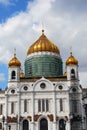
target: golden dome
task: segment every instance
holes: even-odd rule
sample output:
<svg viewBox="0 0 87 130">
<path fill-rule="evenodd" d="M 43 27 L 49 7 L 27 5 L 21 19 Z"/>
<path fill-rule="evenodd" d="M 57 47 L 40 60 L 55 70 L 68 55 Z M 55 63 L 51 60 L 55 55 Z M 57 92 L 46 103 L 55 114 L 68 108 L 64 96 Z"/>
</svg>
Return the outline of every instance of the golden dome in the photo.
<svg viewBox="0 0 87 130">
<path fill-rule="evenodd" d="M 60 51 L 57 46 L 48 39 L 44 34 L 44 30 L 42 30 L 42 34 L 36 42 L 30 46 L 27 52 L 27 56 L 28 55 L 35 52 L 43 52 L 41 51 L 49 52 L 53 52 L 59 54 L 60 54 Z"/>
<path fill-rule="evenodd" d="M 67 72 L 64 72 L 64 76 L 67 76 Z"/>
<path fill-rule="evenodd" d="M 19 60 L 17 58 L 15 53 L 14 56 L 9 62 L 8 65 L 11 66 L 21 66 L 21 64 Z"/>
<path fill-rule="evenodd" d="M 66 65 L 78 65 L 78 60 L 76 59 L 75 58 L 72 54 L 72 52 L 70 52 L 70 56 L 66 61 Z"/>
<path fill-rule="evenodd" d="M 20 73 L 20 78 L 24 78 L 25 76 L 23 72 Z"/>
</svg>

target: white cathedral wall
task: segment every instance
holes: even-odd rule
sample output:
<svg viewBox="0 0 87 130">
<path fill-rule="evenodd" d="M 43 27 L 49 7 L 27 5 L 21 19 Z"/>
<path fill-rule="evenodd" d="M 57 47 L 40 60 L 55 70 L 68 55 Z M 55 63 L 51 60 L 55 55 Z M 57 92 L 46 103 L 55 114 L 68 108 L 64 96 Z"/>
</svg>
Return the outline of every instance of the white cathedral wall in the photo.
<svg viewBox="0 0 87 130">
<path fill-rule="evenodd" d="M 31 97 L 31 93 L 21 93 L 20 100 L 21 104 L 20 102 L 20 109 L 21 107 L 20 111 L 21 115 L 25 116 L 23 115 L 25 115 L 24 110 L 24 101 L 26 98 L 28 102 L 27 103 L 27 111 L 26 115 L 30 115 L 32 110 Z"/>
<path fill-rule="evenodd" d="M 17 124 L 15 123 L 11 123 L 8 125 L 11 125 L 11 130 L 17 130 Z"/>
<path fill-rule="evenodd" d="M 71 65 L 67 66 L 67 79 L 70 80 L 71 78 L 71 70 L 74 69 L 75 71 L 75 76 L 78 80 L 79 79 L 78 74 L 78 66 L 76 65 L 72 65 L 70 66 Z"/>
<path fill-rule="evenodd" d="M 18 109 L 18 100 L 17 95 L 14 95 L 12 94 L 8 96 L 8 115 L 15 116 L 16 116 L 18 112 L 17 107 Z M 11 103 L 14 102 L 14 112 L 15 113 L 11 114 Z"/>
<path fill-rule="evenodd" d="M 12 67 L 9 67 L 8 70 L 8 82 L 11 81 L 19 81 L 20 77 L 20 67 L 14 67 L 16 66 Z M 16 76 L 15 77 L 17 78 L 14 79 L 13 80 L 11 76 L 13 75 L 11 74 L 13 70 L 14 71 L 16 72 Z"/>
<path fill-rule="evenodd" d="M 5 110 L 6 112 L 5 107 L 5 98 L 4 94 L 0 94 L 0 105 L 1 103 L 3 107 L 2 111 L 3 109 L 2 113 L 4 115 L 1 115 L 0 116 L 2 119 L 2 116 L 5 115 Z"/>
<path fill-rule="evenodd" d="M 32 84 L 31 86 L 30 83 L 28 83 L 26 84 L 29 86 L 29 90 L 27 92 L 23 90 L 22 86 L 26 83 L 21 83 L 17 89 L 18 92 L 20 90 L 21 94 L 20 95 L 20 115 L 25 117 L 26 119 L 28 115 L 31 116 L 33 115 L 31 114 L 40 114 L 44 115 L 44 116 L 48 114 L 55 114 L 59 116 L 60 118 L 64 118 L 65 116 L 69 116 L 70 111 L 69 96 L 69 90 L 71 86 L 70 87 L 71 83 L 69 82 L 55 82 L 55 84 L 61 84 L 63 85 L 63 89 L 61 90 L 59 90 L 58 86 L 53 86 L 53 84 L 49 84 L 51 83 L 44 80 L 45 84 L 46 82 L 46 87 L 45 89 L 41 89 L 40 86 L 41 81 L 36 84 L 34 82 L 34 85 L 32 88 Z M 9 91 L 8 102 L 8 115 L 15 116 L 19 113 L 18 108 L 19 108 L 18 99 L 18 94 L 20 93 L 15 94 L 11 94 Z M 41 112 L 38 113 L 38 99 L 42 99 L 41 98 L 45 99 L 49 99 L 49 112 L 46 113 L 44 112 L 41 113 Z M 49 120 L 49 124 L 48 128 L 53 130 L 55 128 L 55 130 L 57 129 L 55 127 L 58 127 L 58 123 L 57 121 L 56 126 L 54 122 L 50 122 Z M 15 113 L 13 114 L 11 114 L 11 103 L 12 101 L 15 102 Z M 35 124 L 31 124 L 30 122 L 29 124 L 32 128 L 33 126 L 34 125 L 35 129 L 36 130 L 38 130 L 39 124 L 39 119 L 37 123 L 36 121 Z M 28 111 L 24 113 L 24 100 L 27 99 L 28 101 L 27 107 L 28 109 L 27 108 Z M 5 99 L 4 94 L 2 95 L 0 95 L 1 96 L 0 101 L 3 103 L 4 107 L 4 112 L 5 110 Z M 63 111 L 60 112 L 60 105 L 59 101 L 61 97 L 63 100 Z M 66 124 L 66 126 L 67 130 L 69 130 L 69 119 Z M 12 128 L 15 130 L 16 130 L 16 125 L 14 124 L 16 123 L 12 124 Z M 33 105 L 32 102 L 32 95 L 35 97 L 33 97 L 34 99 L 34 103 Z M 82 97 L 80 92 L 79 96 L 80 98 L 79 102 L 80 101 Z M 54 106 L 55 102 L 54 104 L 54 98 L 56 102 L 56 106 Z M 32 107 L 34 104 L 34 108 L 32 108 Z M 34 109 L 34 113 L 33 113 L 33 109 Z M 11 86 L 13 84 L 12 82 Z M 16 86 L 15 83 L 14 86 Z M 81 112 L 81 110 L 78 111 Z M 34 91 L 33 89 L 34 86 L 34 88 Z M 55 112 L 53 111 L 56 110 Z"/>
<path fill-rule="evenodd" d="M 64 98 L 62 94 L 62 96 L 63 106 L 63 111 L 60 111 L 60 101 L 61 95 L 60 97 L 56 99 L 56 104 L 57 108 L 56 106 L 57 114 L 57 115 L 61 116 L 65 116 L 69 115 L 69 103 L 68 98 L 64 96 Z"/>
<path fill-rule="evenodd" d="M 54 112 L 53 103 L 53 98 L 55 93 L 54 92 L 52 89 L 52 88 L 53 87 L 48 84 L 47 83 L 46 87 L 47 85 L 46 90 L 43 90 L 40 88 L 40 84 L 38 84 L 38 85 L 34 87 L 34 108 L 35 106 L 34 113 L 37 114 L 38 112 L 38 99 L 42 99 L 41 98 L 45 99 L 49 99 L 49 104 L 50 108 L 49 109 L 49 113 L 53 113 Z M 60 108 L 59 109 L 60 103 L 59 105 L 59 100 L 62 96 L 63 100 L 63 106 L 64 112 L 63 110 L 62 115 L 67 115 L 69 112 L 69 104 L 68 97 L 69 99 L 67 91 L 62 91 L 61 89 L 61 92 L 59 91 L 56 92 L 56 102 L 57 106 L 56 110 L 58 115 L 61 115 L 59 110 Z M 21 96 L 21 111 L 20 109 L 22 115 L 24 113 L 23 109 L 24 111 L 24 99 L 28 99 L 28 108 L 29 108 L 27 113 L 30 114 L 32 113 L 32 106 L 31 97 L 31 93 L 25 93 L 27 94 L 22 93 Z M 65 107 L 66 106 L 68 107 Z"/>
</svg>

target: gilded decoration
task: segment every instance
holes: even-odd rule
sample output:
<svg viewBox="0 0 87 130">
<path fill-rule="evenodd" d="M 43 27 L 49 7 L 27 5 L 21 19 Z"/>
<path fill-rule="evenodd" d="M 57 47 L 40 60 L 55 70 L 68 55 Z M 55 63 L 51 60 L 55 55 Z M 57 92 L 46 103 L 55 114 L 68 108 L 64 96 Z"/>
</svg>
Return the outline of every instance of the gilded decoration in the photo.
<svg viewBox="0 0 87 130">
<path fill-rule="evenodd" d="M 14 123 L 12 122 L 16 123 L 17 121 L 17 119 L 18 118 L 14 117 L 7 116 L 7 122 L 10 123 Z"/>
<path fill-rule="evenodd" d="M 27 120 L 28 118 L 31 122 L 32 121 L 32 117 L 31 116 L 27 116 Z M 21 121 L 26 117 L 21 116 L 20 117 L 20 121 Z"/>
<path fill-rule="evenodd" d="M 34 121 L 37 121 L 41 115 L 40 113 L 40 115 L 36 114 L 35 116 L 34 114 Z M 46 116 L 51 120 L 49 121 L 53 121 L 53 114 L 50 114 Z"/>
<path fill-rule="evenodd" d="M 24 78 L 25 76 L 23 72 L 20 73 L 20 78 Z"/>
<path fill-rule="evenodd" d="M 51 52 L 55 53 L 60 54 L 60 51 L 58 47 L 47 38 L 44 34 L 44 30 L 42 30 L 42 34 L 36 42 L 30 46 L 27 52 L 27 56 L 28 55 L 32 53 L 45 51 L 46 52 Z"/>
<path fill-rule="evenodd" d="M 32 121 L 32 117 L 30 116 L 26 117 L 31 121 Z"/>
<path fill-rule="evenodd" d="M 68 121 L 68 116 L 60 117 L 62 116 L 58 117 L 60 116 L 56 116 L 56 121 L 57 121 L 62 118 L 66 120 L 64 121 Z"/>
<path fill-rule="evenodd" d="M 53 122 L 53 114 L 48 114 L 50 115 L 47 115 L 51 122 L 52 120 Z"/>
<path fill-rule="evenodd" d="M 21 115 L 19 120 L 22 121 L 24 119 L 23 115 L 22 117 Z"/>
<path fill-rule="evenodd" d="M 75 58 L 72 54 L 72 52 L 70 52 L 70 56 L 66 61 L 66 65 L 78 65 L 78 60 L 76 59 Z"/>
<path fill-rule="evenodd" d="M 40 113 L 40 115 L 36 114 L 35 116 L 34 114 L 34 121 L 37 121 L 41 115 Z"/>
<path fill-rule="evenodd" d="M 14 57 L 9 61 L 8 65 L 11 66 L 21 66 L 21 64 L 17 57 L 16 58 L 16 54 L 14 54 Z"/>
</svg>

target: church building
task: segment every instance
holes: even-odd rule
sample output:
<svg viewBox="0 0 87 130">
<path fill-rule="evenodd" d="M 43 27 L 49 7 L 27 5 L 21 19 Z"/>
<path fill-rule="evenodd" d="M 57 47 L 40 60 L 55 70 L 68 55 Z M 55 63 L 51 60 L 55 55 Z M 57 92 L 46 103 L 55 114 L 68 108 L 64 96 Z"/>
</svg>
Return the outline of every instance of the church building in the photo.
<svg viewBox="0 0 87 130">
<path fill-rule="evenodd" d="M 48 39 L 44 33 L 43 29 L 41 35 L 27 50 L 27 54 L 26 58 L 24 62 L 24 73 L 21 69 L 21 63 L 19 59 L 18 59 L 15 51 L 13 58 L 9 61 L 8 66 L 8 82 L 6 90 L 0 90 L 0 130 L 82 130 L 86 130 L 86 122 L 84 121 L 83 123 L 83 117 L 84 119 L 85 120 L 85 114 L 83 109 L 82 94 L 82 86 L 80 85 L 79 78 L 78 65 L 79 65 L 78 61 L 73 55 L 72 50 L 66 60 L 65 64 L 66 68 L 66 72 L 63 72 L 63 62 L 61 57 L 59 48 L 52 42 Z"/>
</svg>

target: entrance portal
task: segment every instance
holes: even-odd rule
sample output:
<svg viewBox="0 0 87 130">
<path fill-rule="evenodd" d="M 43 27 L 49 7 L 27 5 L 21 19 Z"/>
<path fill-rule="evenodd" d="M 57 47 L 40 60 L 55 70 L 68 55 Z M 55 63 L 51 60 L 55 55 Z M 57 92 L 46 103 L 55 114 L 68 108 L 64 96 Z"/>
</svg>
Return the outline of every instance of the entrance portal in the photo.
<svg viewBox="0 0 87 130">
<path fill-rule="evenodd" d="M 29 130 L 29 124 L 27 120 L 24 120 L 23 123 L 23 130 Z"/>
<path fill-rule="evenodd" d="M 40 130 L 48 130 L 48 121 L 44 118 L 40 120 Z"/>
<path fill-rule="evenodd" d="M 65 124 L 66 126 L 65 121 L 64 119 L 63 119 L 62 118 L 59 122 L 59 130 L 65 130 Z"/>
</svg>

